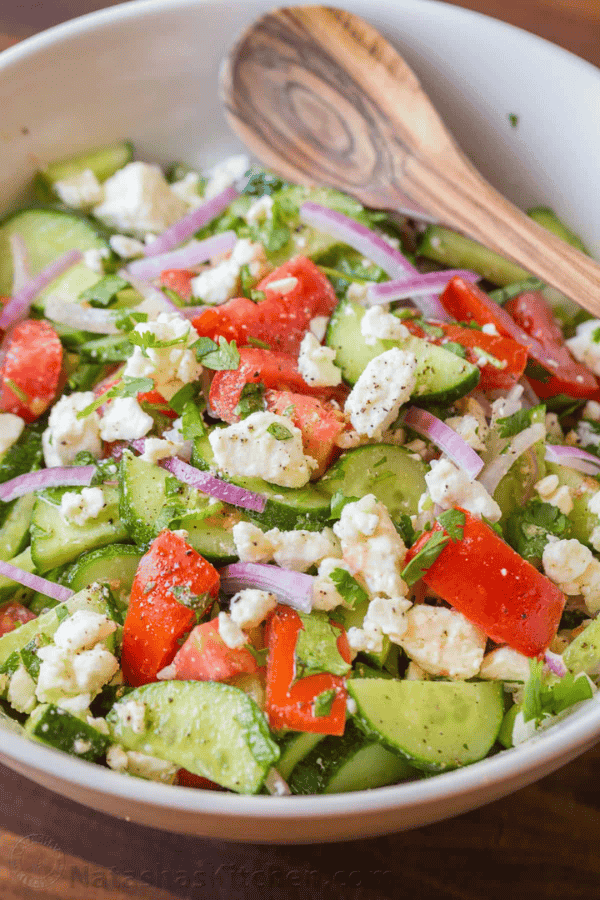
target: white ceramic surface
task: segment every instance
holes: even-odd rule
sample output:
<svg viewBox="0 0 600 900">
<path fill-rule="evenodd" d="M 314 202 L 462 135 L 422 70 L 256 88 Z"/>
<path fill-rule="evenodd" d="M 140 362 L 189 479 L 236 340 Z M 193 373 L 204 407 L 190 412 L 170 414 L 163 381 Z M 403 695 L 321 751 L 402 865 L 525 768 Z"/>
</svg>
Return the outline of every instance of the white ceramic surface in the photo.
<svg viewBox="0 0 600 900">
<path fill-rule="evenodd" d="M 211 163 L 238 146 L 224 125 L 216 93 L 219 62 L 238 32 L 259 13 L 274 5 L 270 0 L 205 0 L 139 0 L 75 20 L 32 38 L 0 55 L 0 209 L 15 205 L 38 164 L 120 138 L 133 139 L 140 158 L 196 163 Z M 600 255 L 600 171 L 597 160 L 600 138 L 600 71 L 559 48 L 490 18 L 431 0 L 345 0 L 344 5 L 373 22 L 399 49 L 414 68 L 464 150 L 490 181 L 521 207 L 548 203 Z M 540 739 L 459 771 L 418 782 L 354 794 L 293 798 L 248 797 L 164 786 L 135 779 L 68 757 L 4 730 L 0 742 L 0 761 L 49 788 L 105 812 L 157 827 L 225 839 L 283 843 L 349 839 L 416 827 L 485 804 L 542 777 L 593 745 L 600 735 L 600 703 L 591 701 Z M 510 126 L 510 113 L 519 115 L 518 128 Z"/>
</svg>

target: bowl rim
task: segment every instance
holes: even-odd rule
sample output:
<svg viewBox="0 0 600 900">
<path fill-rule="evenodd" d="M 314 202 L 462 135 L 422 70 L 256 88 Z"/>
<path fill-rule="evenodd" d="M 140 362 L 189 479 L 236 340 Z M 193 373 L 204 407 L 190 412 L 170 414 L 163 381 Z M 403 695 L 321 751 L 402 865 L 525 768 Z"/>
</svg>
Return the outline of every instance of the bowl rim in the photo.
<svg viewBox="0 0 600 900">
<path fill-rule="evenodd" d="M 71 757 L 3 727 L 0 759 L 10 767 L 12 756 L 20 771 L 25 767 L 44 775 L 50 775 L 74 786 L 89 789 L 127 801 L 140 802 L 161 808 L 216 817 L 223 815 L 238 819 L 309 820 L 317 816 L 321 819 L 407 809 L 414 810 L 517 780 L 531 781 L 586 749 L 600 734 L 600 692 L 559 724 L 530 741 L 465 767 L 438 774 L 431 778 L 363 791 L 340 794 L 281 797 L 237 795 L 162 784 L 124 776 L 107 768 Z M 130 0 L 125 3 L 95 11 L 57 25 L 23 40 L 0 53 L 0 73 L 52 47 L 98 29 L 172 10 L 208 5 L 215 0 Z M 481 13 L 435 0 L 394 0 L 397 10 L 426 4 L 428 14 L 437 19 L 470 22 L 477 18 L 499 34 L 508 33 L 523 46 L 563 57 L 566 64 L 596 78 L 600 89 L 600 69 L 569 51 L 539 36 Z M 373 10 L 378 5 L 389 5 L 389 0 L 373 0 Z"/>
</svg>

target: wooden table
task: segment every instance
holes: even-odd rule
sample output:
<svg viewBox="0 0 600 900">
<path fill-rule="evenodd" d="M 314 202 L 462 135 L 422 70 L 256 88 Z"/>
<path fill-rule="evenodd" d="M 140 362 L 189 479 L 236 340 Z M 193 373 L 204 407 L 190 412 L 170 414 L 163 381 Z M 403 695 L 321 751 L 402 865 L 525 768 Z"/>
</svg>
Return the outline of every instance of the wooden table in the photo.
<svg viewBox="0 0 600 900">
<path fill-rule="evenodd" d="M 550 777 L 506 799 L 455 819 L 407 833 L 369 840 L 311 847 L 266 848 L 251 843 L 240 845 L 177 836 L 114 819 L 63 799 L 0 766 L 0 897 L 4 900 L 169 900 L 173 897 L 242 900 L 292 898 L 296 900 L 380 900 L 403 897 L 413 900 L 504 900 L 511 889 L 516 900 L 528 896 L 546 900 L 594 900 L 600 896 L 600 779 L 600 749 L 595 749 Z M 538 33 L 600 66 L 600 0 L 459 0 L 458 5 L 484 12 Z M 0 11 L 0 48 L 65 19 L 109 4 L 100 0 L 41 0 L 28 9 L 5 0 Z"/>
</svg>

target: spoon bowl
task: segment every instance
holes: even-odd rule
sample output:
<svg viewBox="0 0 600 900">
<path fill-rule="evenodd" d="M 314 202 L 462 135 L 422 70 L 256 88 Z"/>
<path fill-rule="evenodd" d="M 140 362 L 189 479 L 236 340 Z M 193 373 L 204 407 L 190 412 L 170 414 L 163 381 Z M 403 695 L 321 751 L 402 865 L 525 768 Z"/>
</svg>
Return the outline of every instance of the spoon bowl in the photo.
<svg viewBox="0 0 600 900">
<path fill-rule="evenodd" d="M 230 125 L 253 153 L 270 168 L 287 179 L 309 185 L 328 184 L 357 198 L 364 205 L 439 220 L 519 264 L 543 281 L 555 287 L 596 316 L 600 316 L 600 265 L 537 224 L 501 195 L 480 175 L 455 142 L 411 69 L 391 45 L 368 23 L 352 13 L 322 6 L 280 8 L 257 19 L 234 46 L 222 67 L 220 83 L 221 96 Z"/>
</svg>

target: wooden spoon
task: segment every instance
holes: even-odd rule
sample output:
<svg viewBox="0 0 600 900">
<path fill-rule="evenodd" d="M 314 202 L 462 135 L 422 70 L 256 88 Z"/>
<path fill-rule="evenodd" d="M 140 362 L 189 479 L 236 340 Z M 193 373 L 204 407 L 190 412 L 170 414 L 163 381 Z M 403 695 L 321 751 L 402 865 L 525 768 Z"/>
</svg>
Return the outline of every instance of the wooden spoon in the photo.
<svg viewBox="0 0 600 900">
<path fill-rule="evenodd" d="M 600 317 L 600 265 L 538 225 L 498 193 L 469 162 L 444 125 L 412 70 L 386 40 L 369 23 L 346 11 L 320 6 L 280 8 L 259 18 L 234 46 L 222 69 L 220 87 L 229 123 L 251 151 L 269 167 L 287 179 L 310 185 L 330 185 L 358 198 L 365 206 L 393 210 L 424 211 L 515 262 L 558 289 L 595 315 Z"/>
</svg>

